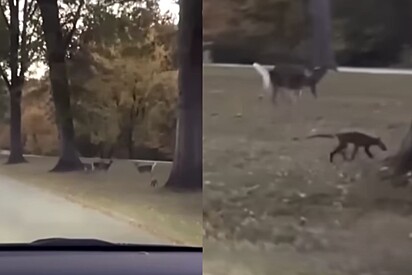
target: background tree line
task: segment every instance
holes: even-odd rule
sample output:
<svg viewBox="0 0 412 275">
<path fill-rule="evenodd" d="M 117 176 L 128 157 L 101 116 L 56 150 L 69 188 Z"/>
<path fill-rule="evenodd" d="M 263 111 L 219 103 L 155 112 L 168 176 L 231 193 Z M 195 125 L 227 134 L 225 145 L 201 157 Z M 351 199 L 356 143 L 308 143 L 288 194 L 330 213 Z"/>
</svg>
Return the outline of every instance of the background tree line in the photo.
<svg viewBox="0 0 412 275">
<path fill-rule="evenodd" d="M 202 8 L 200 0 L 181 0 L 178 29 L 168 15 L 161 15 L 157 0 L 101 0 L 97 1 L 49 0 L 0 0 L 0 62 L 1 90 L 5 90 L 9 101 L 2 123 L 3 133 L 7 131 L 9 140 L 1 146 L 10 150 L 8 164 L 26 163 L 23 152 L 44 152 L 59 156 L 53 172 L 67 172 L 85 169 L 79 156 L 122 157 L 134 158 L 136 145 L 148 141 L 152 144 L 145 146 L 157 150 L 173 147 L 173 167 L 165 186 L 170 189 L 183 190 L 202 190 Z M 45 65 L 48 69 L 41 80 L 30 79 L 30 69 L 41 70 L 38 65 Z M 139 154 L 140 158 L 160 159 L 158 157 Z"/>
<path fill-rule="evenodd" d="M 215 62 L 228 63 L 251 63 L 257 61 L 265 63 L 284 62 L 307 62 L 308 56 L 308 40 L 310 32 L 307 10 L 307 0 L 257 0 L 253 1 L 241 0 L 230 0 L 224 1 L 204 0 L 204 40 L 214 42 L 212 48 L 212 57 Z M 412 32 L 409 27 L 412 23 L 412 1 L 408 0 L 366 0 L 362 1 L 348 0 L 331 0 L 333 19 L 333 43 L 338 64 L 342 66 L 393 67 L 412 67 Z"/>
<path fill-rule="evenodd" d="M 75 147 L 82 157 L 95 157 L 93 156 L 128 158 L 171 159 L 174 145 L 177 99 L 176 26 L 168 15 L 162 15 L 156 0 L 128 1 L 82 1 L 66 1 L 58 1 L 58 21 L 62 36 L 62 46 L 67 67 L 67 79 L 70 86 L 69 102 L 70 112 L 67 116 L 72 118 Z M 2 74 L 0 85 L 0 148 L 11 150 L 9 163 L 24 162 L 23 152 L 58 156 L 63 130 L 56 126 L 57 101 L 67 105 L 64 93 L 56 94 L 52 92 L 53 81 L 49 81 L 53 73 L 47 69 L 42 79 L 32 79 L 32 73 L 43 69 L 45 64 L 50 64 L 51 52 L 47 43 L 47 26 L 53 32 L 57 28 L 46 22 L 44 17 L 51 17 L 52 10 L 46 2 L 42 10 L 42 1 L 30 0 L 0 0 L 0 67 Z M 57 73 L 59 78 L 65 74 L 64 70 Z M 67 130 L 71 131 L 69 122 Z M 60 86 L 59 91 L 65 88 Z"/>
</svg>

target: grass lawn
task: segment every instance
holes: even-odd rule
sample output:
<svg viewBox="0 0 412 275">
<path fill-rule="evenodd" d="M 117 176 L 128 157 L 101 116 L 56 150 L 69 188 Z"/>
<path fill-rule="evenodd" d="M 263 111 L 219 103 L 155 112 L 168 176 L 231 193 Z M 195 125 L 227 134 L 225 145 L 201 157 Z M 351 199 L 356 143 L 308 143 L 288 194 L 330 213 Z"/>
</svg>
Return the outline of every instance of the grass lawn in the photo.
<svg viewBox="0 0 412 275">
<path fill-rule="evenodd" d="M 268 99 L 260 99 L 261 79 L 253 69 L 213 68 L 204 68 L 204 223 L 205 271 L 215 275 L 226 274 L 334 275 L 365 274 L 410 275 L 412 254 L 410 234 L 412 230 L 412 187 L 394 188 L 390 183 L 379 180 L 377 173 L 384 158 L 396 151 L 411 122 L 412 76 L 354 74 L 350 73 L 329 73 L 319 86 L 319 99 L 314 100 L 308 91 L 295 105 L 286 104 L 274 108 Z M 328 155 L 338 143 L 332 139 L 294 140 L 314 133 L 335 133 L 346 129 L 357 129 L 380 136 L 390 149 L 386 153 L 372 148 L 375 159 L 368 159 L 361 149 L 355 162 L 343 162 L 338 155 L 334 164 L 329 163 Z"/>
<path fill-rule="evenodd" d="M 55 165 L 56 159 L 48 157 L 43 158 L 29 157 L 27 164 L 15 165 L 0 165 L 0 173 L 65 197 L 82 205 L 99 210 L 116 218 L 124 220 L 135 226 L 141 227 L 170 242 L 193 245 L 202 245 L 202 193 L 191 194 L 172 193 L 161 188 L 154 188 L 150 186 L 150 176 L 139 174 L 132 163 L 122 160 L 115 161 L 108 172 L 98 172 L 88 173 L 84 172 L 64 173 L 60 174 L 47 172 Z M 160 163 L 155 167 L 154 176 L 159 179 L 161 185 L 166 181 L 171 168 L 171 163 Z"/>
</svg>

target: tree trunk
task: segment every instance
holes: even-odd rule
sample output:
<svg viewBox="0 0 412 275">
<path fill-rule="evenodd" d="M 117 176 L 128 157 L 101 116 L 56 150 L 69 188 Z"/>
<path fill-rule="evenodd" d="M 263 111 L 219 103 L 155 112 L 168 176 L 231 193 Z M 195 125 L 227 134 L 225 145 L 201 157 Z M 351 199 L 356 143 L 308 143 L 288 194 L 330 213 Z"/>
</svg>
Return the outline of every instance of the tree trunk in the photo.
<svg viewBox="0 0 412 275">
<path fill-rule="evenodd" d="M 412 122 L 411 124 L 407 134 L 404 138 L 397 154 L 392 158 L 391 159 L 395 174 L 397 174 L 397 175 L 406 173 L 410 171 L 412 171 Z"/>
<path fill-rule="evenodd" d="M 312 36 L 311 49 L 311 66 L 315 67 L 319 67 L 331 69 L 336 70 L 337 66 L 336 64 L 334 51 L 332 45 L 332 20 L 330 2 L 332 0 L 309 0 L 309 4 L 308 8 L 312 29 L 311 38 Z"/>
<path fill-rule="evenodd" d="M 67 69 L 65 59 L 66 50 L 59 18 L 57 0 L 37 0 L 41 13 L 42 21 L 42 27 L 45 37 L 47 52 L 47 59 L 50 71 L 50 78 L 53 100 L 55 105 L 56 115 L 56 120 L 59 132 L 60 152 L 59 160 L 56 165 L 51 171 L 57 172 L 61 172 L 79 170 L 83 169 L 75 144 L 75 134 L 70 99 L 70 91 L 68 81 Z"/>
<path fill-rule="evenodd" d="M 176 190 L 202 190 L 202 0 L 180 0 L 180 13 L 178 41 L 179 59 L 179 100 L 178 115 L 176 135 L 176 143 L 172 170 L 165 187 Z"/>
<path fill-rule="evenodd" d="M 26 161 L 23 155 L 23 151 L 21 129 L 21 93 L 22 95 L 21 86 L 16 89 L 12 86 L 10 93 L 10 154 L 8 158 L 7 164 L 13 164 L 22 163 L 26 162 Z"/>
<path fill-rule="evenodd" d="M 18 1 L 14 4 L 9 4 L 10 12 L 10 27 L 9 31 L 10 37 L 10 59 L 11 79 L 9 88 L 10 108 L 10 153 L 7 164 L 14 164 L 26 162 L 23 156 L 22 140 L 21 133 L 21 99 L 24 77 L 19 77 L 18 73 L 19 55 L 18 57 L 19 49 L 19 20 L 18 11 L 19 13 Z"/>
</svg>

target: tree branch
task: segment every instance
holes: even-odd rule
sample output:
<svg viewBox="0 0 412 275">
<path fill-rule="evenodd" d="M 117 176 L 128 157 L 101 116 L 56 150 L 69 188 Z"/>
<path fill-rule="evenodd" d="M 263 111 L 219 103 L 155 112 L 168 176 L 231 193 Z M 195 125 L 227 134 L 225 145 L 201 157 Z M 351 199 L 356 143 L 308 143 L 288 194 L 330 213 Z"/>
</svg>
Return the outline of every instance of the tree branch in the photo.
<svg viewBox="0 0 412 275">
<path fill-rule="evenodd" d="M 0 65 L 0 73 L 6 85 L 9 90 L 11 89 L 11 84 L 7 77 L 6 73 L 2 67 Z"/>
<path fill-rule="evenodd" d="M 71 42 L 74 34 L 77 28 L 77 23 L 80 17 L 81 10 L 84 5 L 85 0 L 81 0 L 75 15 L 73 20 L 73 24 L 72 28 L 66 36 L 64 40 L 65 49 L 67 50 L 70 45 Z"/>
<path fill-rule="evenodd" d="M 65 18 L 61 18 L 61 22 L 60 24 L 62 28 L 63 31 L 66 27 L 67 26 L 68 26 L 71 20 L 70 19 L 72 18 L 67 19 L 65 16 Z"/>
<path fill-rule="evenodd" d="M 28 18 L 32 18 L 38 7 L 38 6 L 35 0 L 31 0 L 31 5 L 28 10 L 29 16 L 28 14 Z"/>
<path fill-rule="evenodd" d="M 7 19 L 5 12 L 5 10 L 2 4 L 0 2 L 0 10 L 2 14 L 2 16 L 5 22 L 7 28 L 10 29 L 10 24 L 8 20 Z"/>
</svg>

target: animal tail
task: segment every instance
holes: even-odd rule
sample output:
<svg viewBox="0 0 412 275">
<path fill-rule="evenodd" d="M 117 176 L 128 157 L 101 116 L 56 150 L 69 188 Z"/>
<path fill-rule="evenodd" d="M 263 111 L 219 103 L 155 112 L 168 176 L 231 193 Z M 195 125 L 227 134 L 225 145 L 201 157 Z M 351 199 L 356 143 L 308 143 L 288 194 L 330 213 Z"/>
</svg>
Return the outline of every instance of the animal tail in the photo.
<svg viewBox="0 0 412 275">
<path fill-rule="evenodd" d="M 264 89 L 268 91 L 271 89 L 272 84 L 270 79 L 270 75 L 268 70 L 259 64 L 255 62 L 254 64 L 253 62 L 253 66 L 258 73 L 262 78 L 263 84 Z"/>
<path fill-rule="evenodd" d="M 337 136 L 333 134 L 315 134 L 317 135 L 312 135 L 307 137 L 306 139 L 319 138 L 334 138 Z"/>
</svg>

